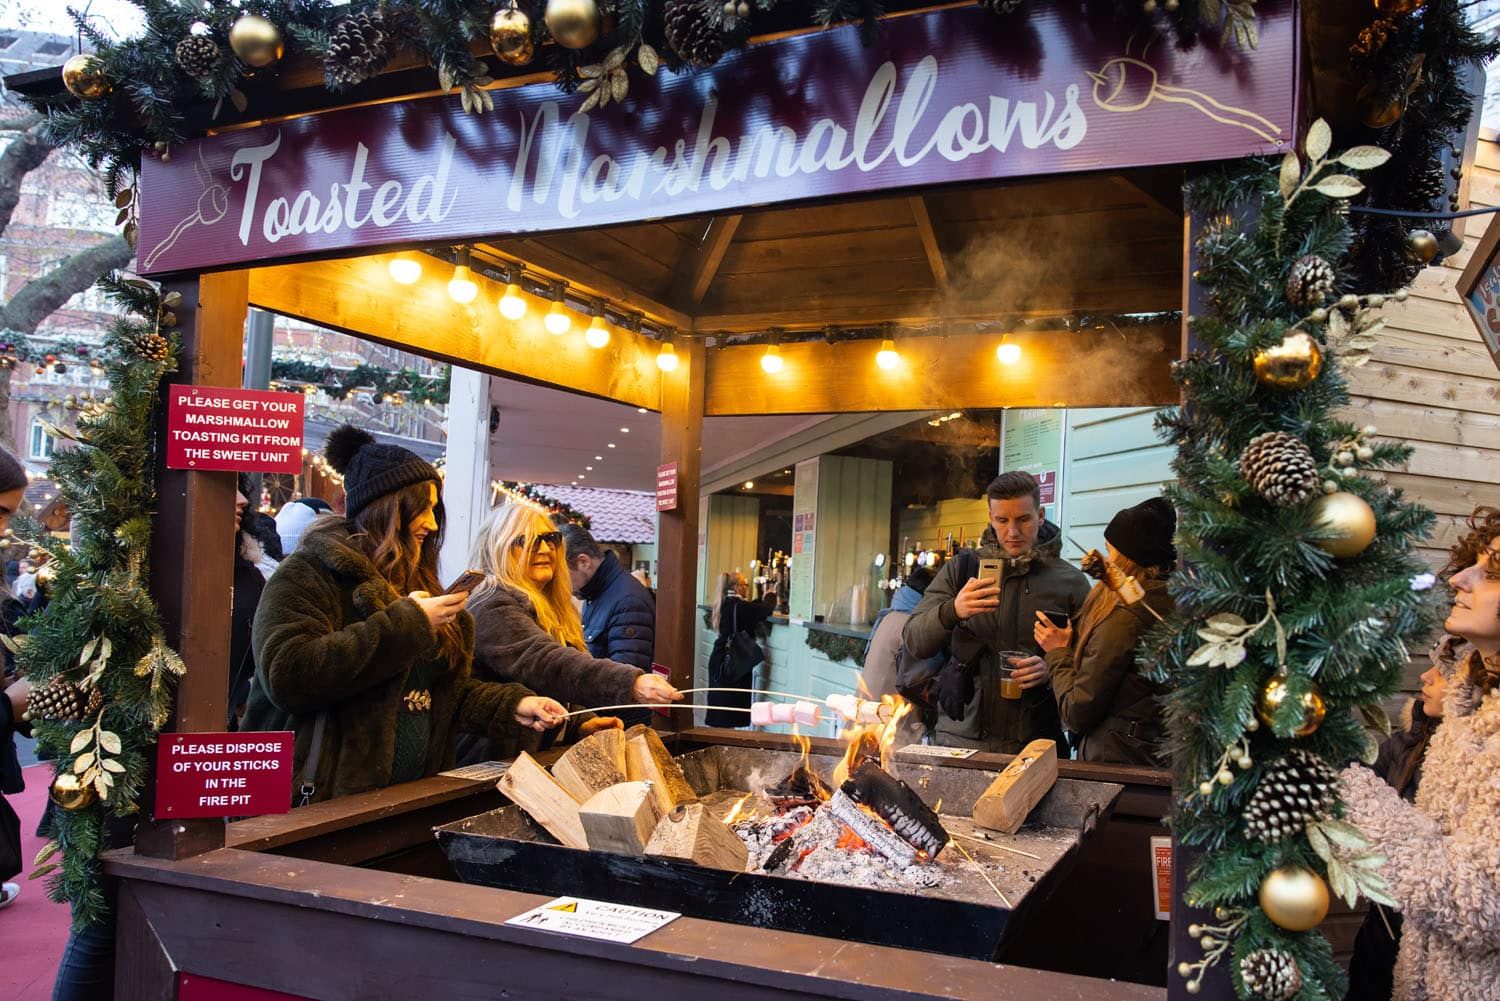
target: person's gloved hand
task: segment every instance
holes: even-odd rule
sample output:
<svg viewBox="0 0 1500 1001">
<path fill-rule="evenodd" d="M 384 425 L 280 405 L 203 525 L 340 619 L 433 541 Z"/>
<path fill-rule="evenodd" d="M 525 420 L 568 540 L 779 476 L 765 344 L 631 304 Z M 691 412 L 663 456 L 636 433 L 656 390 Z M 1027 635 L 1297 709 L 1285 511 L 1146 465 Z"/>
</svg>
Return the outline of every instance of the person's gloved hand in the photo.
<svg viewBox="0 0 1500 1001">
<path fill-rule="evenodd" d="M 956 720 L 962 720 L 975 692 L 975 672 L 965 664 L 955 660 L 949 662 L 938 675 L 937 692 L 938 705 L 944 714 Z"/>
</svg>

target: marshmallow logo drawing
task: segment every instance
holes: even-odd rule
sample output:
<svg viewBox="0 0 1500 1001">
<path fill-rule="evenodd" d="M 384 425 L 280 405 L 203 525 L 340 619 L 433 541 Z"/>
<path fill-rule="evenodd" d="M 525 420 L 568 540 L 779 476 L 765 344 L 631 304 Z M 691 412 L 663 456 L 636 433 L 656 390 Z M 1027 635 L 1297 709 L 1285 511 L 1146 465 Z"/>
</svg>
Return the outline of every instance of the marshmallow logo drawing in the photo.
<svg viewBox="0 0 1500 1001">
<path fill-rule="evenodd" d="M 1129 114 L 1144 110 L 1154 101 L 1182 104 L 1191 107 L 1216 122 L 1244 129 L 1271 143 L 1282 143 L 1280 127 L 1274 122 L 1249 110 L 1228 105 L 1201 91 L 1161 83 L 1157 70 L 1145 61 L 1127 55 L 1111 59 L 1098 70 L 1086 73 L 1093 82 L 1092 99 L 1099 109 L 1110 113 Z"/>
<path fill-rule="evenodd" d="M 184 233 L 194 225 L 210 226 L 220 221 L 229 213 L 229 189 L 215 180 L 206 161 L 200 144 L 194 171 L 202 189 L 197 200 L 193 213 L 176 224 L 164 239 L 157 244 L 146 256 L 143 262 L 143 269 L 149 272 L 161 256 L 170 251 Z"/>
</svg>

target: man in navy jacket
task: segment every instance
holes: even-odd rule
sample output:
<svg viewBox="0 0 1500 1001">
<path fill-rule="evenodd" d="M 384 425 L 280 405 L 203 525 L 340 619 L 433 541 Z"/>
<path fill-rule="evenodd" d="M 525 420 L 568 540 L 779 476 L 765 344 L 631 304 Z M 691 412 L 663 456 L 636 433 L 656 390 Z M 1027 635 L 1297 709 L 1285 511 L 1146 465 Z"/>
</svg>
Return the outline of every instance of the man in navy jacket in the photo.
<svg viewBox="0 0 1500 1001">
<path fill-rule="evenodd" d="M 585 639 L 592 655 L 637 667 L 650 673 L 654 652 L 655 601 L 650 592 L 623 567 L 614 553 L 603 549 L 587 530 L 575 524 L 561 525 L 573 594 L 583 601 L 582 618 Z M 650 710 L 613 711 L 627 726 L 650 722 Z"/>
</svg>

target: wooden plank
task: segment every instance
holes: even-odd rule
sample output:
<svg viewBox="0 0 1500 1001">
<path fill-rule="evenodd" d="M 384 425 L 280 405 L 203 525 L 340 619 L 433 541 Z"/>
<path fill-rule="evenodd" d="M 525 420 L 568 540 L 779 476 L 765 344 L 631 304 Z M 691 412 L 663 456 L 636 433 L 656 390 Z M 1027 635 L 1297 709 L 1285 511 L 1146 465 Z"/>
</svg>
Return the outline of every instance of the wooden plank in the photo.
<svg viewBox="0 0 1500 1001">
<path fill-rule="evenodd" d="M 898 227 L 832 234 L 813 234 L 774 239 L 748 240 L 740 238 L 729 248 L 719 269 L 720 278 L 766 275 L 768 281 L 781 281 L 783 272 L 825 268 L 832 266 L 857 267 L 863 262 L 904 262 L 909 266 L 926 262 L 926 257 L 916 231 L 909 224 Z"/>
<path fill-rule="evenodd" d="M 569 337 L 555 338 L 541 326 L 546 304 L 532 296 L 526 316 L 515 322 L 502 318 L 495 307 L 502 287 L 486 278 L 476 276 L 481 296 L 468 306 L 455 303 L 446 293 L 446 277 L 433 265 L 415 286 L 397 286 L 388 279 L 387 254 L 367 257 L 265 267 L 251 271 L 250 298 L 253 305 L 468 367 L 504 374 L 641 407 L 656 408 L 660 403 L 661 379 L 655 361 L 658 345 L 633 333 L 617 329 L 605 350 L 590 349 L 583 340 L 580 322 Z"/>
<path fill-rule="evenodd" d="M 1035 740 L 1026 745 L 1016 757 L 975 801 L 973 819 L 977 825 L 1008 834 L 1014 834 L 1025 822 L 1028 815 L 1054 785 L 1058 777 L 1058 761 L 1055 741 Z"/>
<path fill-rule="evenodd" d="M 736 238 L 742 241 L 752 241 L 847 233 L 883 229 L 906 224 L 909 216 L 903 197 L 888 197 L 791 208 L 769 209 L 745 212 Z"/>
<path fill-rule="evenodd" d="M 918 235 L 936 286 L 940 290 L 946 290 L 949 280 L 947 268 L 924 197 L 919 195 L 908 198 Z"/>
<path fill-rule="evenodd" d="M 634 855 L 644 854 L 662 817 L 658 802 L 649 783 L 634 781 L 619 783 L 600 790 L 582 804 L 579 815 L 587 840 L 589 850 Z"/>
<path fill-rule="evenodd" d="M 1393 486 L 1403 489 L 1408 496 L 1439 513 L 1467 517 L 1477 505 L 1495 503 L 1494 489 L 1490 483 L 1474 480 L 1451 480 L 1393 472 L 1379 474 Z"/>
<path fill-rule="evenodd" d="M 645 850 L 646 855 L 669 857 L 702 865 L 744 872 L 748 863 L 748 850 L 745 844 L 701 803 L 692 803 L 669 815 L 658 824 Z"/>
<path fill-rule="evenodd" d="M 531 818 L 565 846 L 585 850 L 589 847 L 580 818 L 578 801 L 565 789 L 528 753 L 523 750 L 497 783 L 497 789 L 526 812 Z"/>
<path fill-rule="evenodd" d="M 702 340 L 692 339 L 678 346 L 679 367 L 660 376 L 660 462 L 677 464 L 677 507 L 658 514 L 658 593 L 655 629 L 655 660 L 671 669 L 670 681 L 679 688 L 692 688 L 698 618 L 696 601 L 700 487 L 705 377 L 705 352 Z M 673 728 L 692 726 L 692 710 L 677 710 L 672 713 Z"/>
<path fill-rule="evenodd" d="M 1478 340 L 1458 339 L 1387 327 L 1380 332 L 1372 352 L 1372 363 L 1381 363 L 1387 366 L 1469 376 L 1479 379 L 1500 381 L 1500 373 L 1488 352 Z M 1352 392 L 1357 392 L 1364 368 L 1348 371 Z"/>
<path fill-rule="evenodd" d="M 1021 362 L 1003 367 L 994 358 L 999 335 L 959 334 L 897 339 L 901 363 L 889 371 L 876 366 L 877 339 L 782 344 L 783 372 L 768 376 L 759 366 L 760 349 L 754 346 L 728 347 L 714 352 L 708 373 L 704 407 L 707 415 L 850 412 L 887 410 L 896 400 L 903 409 L 924 410 L 1011 406 L 1015 407 L 1169 405 L 1179 396 L 1168 367 L 1179 352 L 1176 328 L 1132 328 L 1124 336 L 1098 337 L 1092 334 L 1048 334 L 1025 338 Z"/>
<path fill-rule="evenodd" d="M 1372 362 L 1357 372 L 1357 392 L 1362 395 L 1421 404 L 1432 404 L 1494 415 L 1500 413 L 1500 383 L 1472 379 L 1440 372 L 1401 368 Z"/>
<path fill-rule="evenodd" d="M 1375 424 L 1381 435 L 1413 442 L 1426 442 L 1440 444 L 1466 444 L 1481 448 L 1500 449 L 1500 415 L 1477 413 L 1431 404 L 1417 404 L 1358 395 L 1342 410 L 1345 417 L 1358 425 Z"/>
<path fill-rule="evenodd" d="M 225 527 L 231 523 L 236 493 L 235 475 L 227 472 L 209 473 L 166 469 L 159 453 L 155 472 L 157 483 L 157 530 L 152 537 L 150 589 L 162 614 L 167 641 L 182 657 L 188 669 L 178 683 L 173 715 L 166 729 L 173 732 L 211 732 L 226 729 L 229 680 L 230 609 L 228 600 L 202 600 L 203 581 L 220 582 L 226 591 L 233 576 L 234 547 Z M 181 348 L 177 369 L 165 383 L 239 387 L 247 302 L 248 272 L 235 270 L 165 283 L 162 293 L 179 292 L 183 301 L 176 311 Z M 225 826 L 221 820 L 152 819 L 136 826 L 137 851 L 154 856 L 177 859 L 223 847 Z M 160 440 L 165 440 L 165 404 L 156 407 Z M 152 813 L 149 793 L 141 811 L 145 817 Z"/>
<path fill-rule="evenodd" d="M 741 214 L 727 214 L 713 218 L 700 244 L 688 255 L 683 258 L 679 271 L 679 281 L 676 300 L 696 306 L 702 302 L 714 280 L 739 228 L 742 218 Z"/>
<path fill-rule="evenodd" d="M 616 727 L 598 731 L 570 747 L 552 766 L 552 777 L 575 799 L 583 803 L 604 789 L 626 780 L 624 732 Z"/>
</svg>

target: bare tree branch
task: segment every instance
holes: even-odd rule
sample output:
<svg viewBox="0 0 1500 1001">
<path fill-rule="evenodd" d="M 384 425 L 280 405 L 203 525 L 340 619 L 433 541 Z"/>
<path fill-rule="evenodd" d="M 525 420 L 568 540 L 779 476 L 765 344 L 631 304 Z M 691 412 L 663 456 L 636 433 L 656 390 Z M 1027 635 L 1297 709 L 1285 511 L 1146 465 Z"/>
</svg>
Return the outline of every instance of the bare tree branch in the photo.
<svg viewBox="0 0 1500 1001">
<path fill-rule="evenodd" d="M 13 296 L 0 312 L 0 328 L 13 330 L 28 334 L 32 333 L 42 321 L 75 294 L 86 289 L 107 272 L 125 267 L 133 256 L 133 252 L 122 236 L 116 236 L 73 254 L 57 267 L 30 281 Z"/>
<path fill-rule="evenodd" d="M 27 129 L 14 139 L 0 156 L 0 233 L 4 232 L 8 226 L 21 194 L 22 181 L 27 174 L 41 166 L 54 149 L 53 145 L 44 137 L 41 124 L 36 124 Z"/>
</svg>

